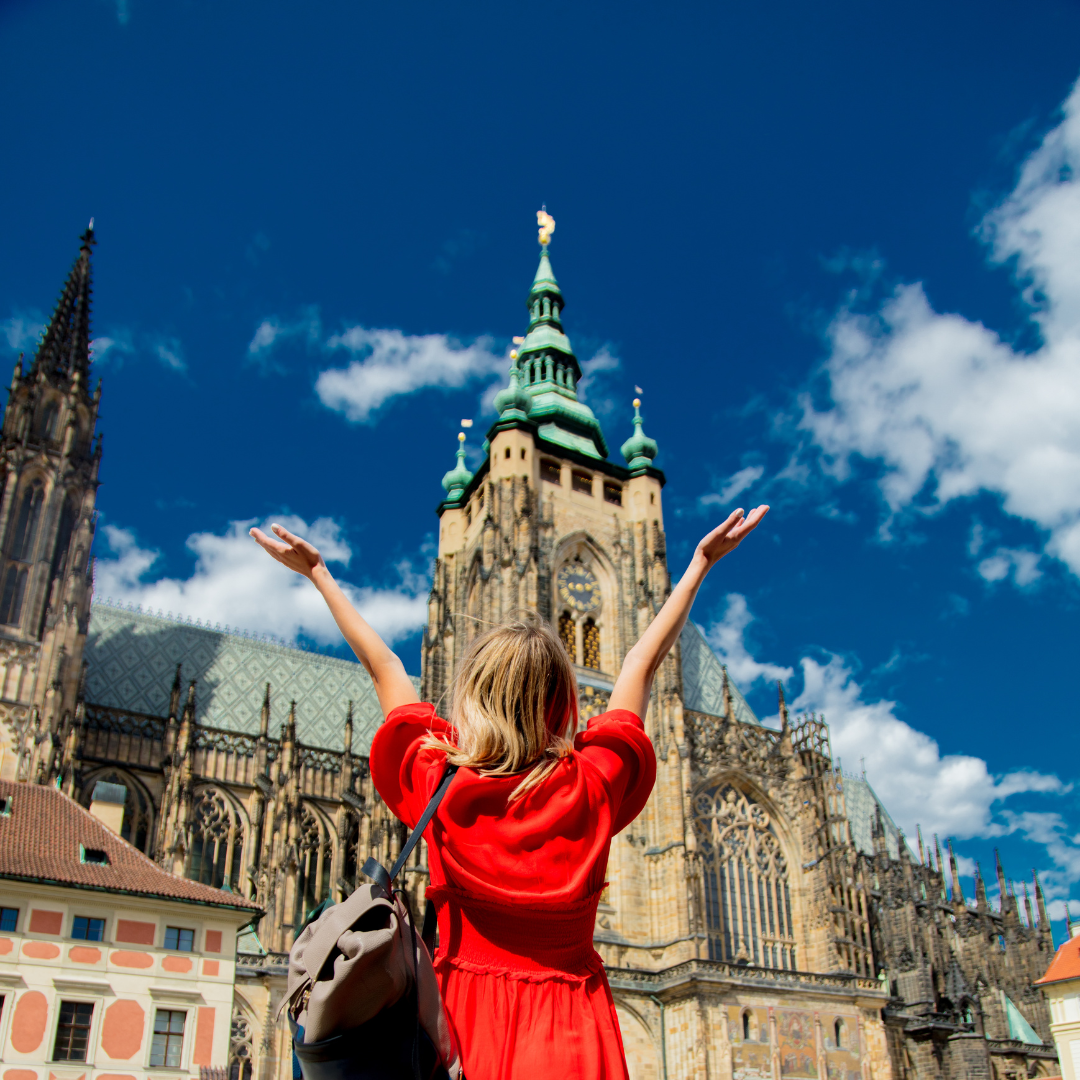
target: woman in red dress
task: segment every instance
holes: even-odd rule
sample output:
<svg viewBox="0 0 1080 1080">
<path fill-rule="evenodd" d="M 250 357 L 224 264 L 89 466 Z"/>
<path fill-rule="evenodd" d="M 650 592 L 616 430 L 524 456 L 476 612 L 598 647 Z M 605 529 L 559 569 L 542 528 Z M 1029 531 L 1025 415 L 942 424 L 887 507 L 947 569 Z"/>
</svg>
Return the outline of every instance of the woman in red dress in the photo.
<svg viewBox="0 0 1080 1080">
<path fill-rule="evenodd" d="M 475 638 L 455 676 L 449 722 L 437 716 L 433 705 L 421 703 L 400 660 L 358 614 L 332 578 L 316 548 L 275 525 L 276 541 L 254 528 L 250 533 L 276 560 L 310 579 L 321 592 L 344 636 L 370 674 L 387 720 L 373 739 L 370 758 L 373 783 L 392 812 L 411 828 L 416 824 L 450 761 L 459 768 L 426 833 L 430 878 L 427 894 L 438 910 L 440 941 L 435 966 L 448 1017 L 460 1048 L 466 1080 L 530 1080 L 539 1075 L 603 1080 L 628 1077 L 618 1021 L 600 957 L 592 947 L 593 927 L 611 839 L 642 811 L 655 782 L 656 758 L 643 724 L 655 672 L 682 630 L 698 589 L 711 567 L 754 529 L 769 508 L 762 505 L 745 517 L 740 509 L 700 542 L 688 568 L 659 613 L 625 659 L 606 711 L 570 740 L 577 726 L 576 680 L 571 662 L 558 636 L 536 617 L 505 624 Z"/>
</svg>

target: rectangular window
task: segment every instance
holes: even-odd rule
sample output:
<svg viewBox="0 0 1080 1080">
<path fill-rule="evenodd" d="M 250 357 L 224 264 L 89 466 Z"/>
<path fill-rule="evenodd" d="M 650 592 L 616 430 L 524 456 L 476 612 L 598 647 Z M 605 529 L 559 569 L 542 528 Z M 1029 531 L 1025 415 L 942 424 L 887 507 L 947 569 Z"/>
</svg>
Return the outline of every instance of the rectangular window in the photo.
<svg viewBox="0 0 1080 1080">
<path fill-rule="evenodd" d="M 164 949 L 189 952 L 193 950 L 194 940 L 194 930 L 174 927 L 165 927 Z"/>
<path fill-rule="evenodd" d="M 6 907 L 0 908 L 0 931 L 11 932 L 16 932 L 19 909 Z"/>
<path fill-rule="evenodd" d="M 542 480 L 558 485 L 561 485 L 561 467 L 559 463 L 555 461 L 545 459 L 541 461 L 540 471 Z"/>
<path fill-rule="evenodd" d="M 61 1001 L 60 1006 L 58 1023 L 53 1055 L 54 1061 L 85 1061 L 93 1012 L 93 1004 L 87 1003 Z"/>
<path fill-rule="evenodd" d="M 619 484 L 604 482 L 604 499 L 608 502 L 620 506 L 622 505 L 622 488 Z"/>
<path fill-rule="evenodd" d="M 591 496 L 593 492 L 592 478 L 591 474 L 575 471 L 572 474 L 572 486 L 574 490 Z"/>
<path fill-rule="evenodd" d="M 181 1010 L 159 1010 L 155 1012 L 154 1028 L 149 1066 L 180 1068 L 181 1061 L 186 1013 Z"/>
<path fill-rule="evenodd" d="M 71 938 L 93 941 L 103 941 L 105 923 L 105 919 L 80 916 L 75 916 L 73 920 Z"/>
</svg>

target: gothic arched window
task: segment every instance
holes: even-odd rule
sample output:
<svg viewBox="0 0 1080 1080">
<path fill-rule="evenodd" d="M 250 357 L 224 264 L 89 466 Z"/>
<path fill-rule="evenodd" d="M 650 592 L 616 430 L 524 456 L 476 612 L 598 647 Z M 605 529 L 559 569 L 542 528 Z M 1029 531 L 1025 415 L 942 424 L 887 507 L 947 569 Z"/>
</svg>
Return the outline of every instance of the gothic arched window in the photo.
<svg viewBox="0 0 1080 1080">
<path fill-rule="evenodd" d="M 583 666 L 599 670 L 601 666 L 600 661 L 600 631 L 592 617 L 586 619 L 583 625 Z"/>
<path fill-rule="evenodd" d="M 9 554 L 13 560 L 29 561 L 32 556 L 38 521 L 40 516 L 44 493 L 42 482 L 38 479 L 25 490 L 19 506 Z"/>
<path fill-rule="evenodd" d="M 189 878 L 216 888 L 227 882 L 234 888 L 238 883 L 243 842 L 243 830 L 224 795 L 218 789 L 206 788 L 201 793 L 196 802 L 191 829 L 191 839 Z"/>
<path fill-rule="evenodd" d="M 796 971 L 796 955 L 787 864 L 766 810 L 728 783 L 700 793 L 695 800 L 695 819 L 704 865 L 705 909 L 710 959 Z"/>
<path fill-rule="evenodd" d="M 298 869 L 296 893 L 296 910 L 294 914 L 294 925 L 299 926 L 306 915 L 320 903 L 329 893 L 332 852 L 332 840 L 320 820 L 310 809 L 304 808 L 301 813 L 298 846 Z"/>
<path fill-rule="evenodd" d="M 17 564 L 10 564 L 4 577 L 2 597 L 0 597 L 0 623 L 7 625 L 19 625 L 28 572 L 27 567 L 21 567 Z"/>
<path fill-rule="evenodd" d="M 252 1056 L 253 1042 L 251 1026 L 239 1005 L 234 1004 L 231 1022 L 229 1080 L 252 1080 Z"/>
<path fill-rule="evenodd" d="M 837 1049 L 845 1048 L 845 1038 L 846 1026 L 843 1018 L 837 1018 L 834 1023 L 834 1029 L 835 1045 Z"/>
<path fill-rule="evenodd" d="M 43 410 L 40 430 L 43 441 L 52 440 L 56 437 L 57 422 L 59 413 L 58 404 L 54 398 L 48 402 Z"/>
<path fill-rule="evenodd" d="M 572 662 L 576 663 L 577 659 L 576 652 L 576 630 L 573 618 L 569 613 L 564 611 L 559 617 L 558 626 L 559 635 Z"/>
</svg>

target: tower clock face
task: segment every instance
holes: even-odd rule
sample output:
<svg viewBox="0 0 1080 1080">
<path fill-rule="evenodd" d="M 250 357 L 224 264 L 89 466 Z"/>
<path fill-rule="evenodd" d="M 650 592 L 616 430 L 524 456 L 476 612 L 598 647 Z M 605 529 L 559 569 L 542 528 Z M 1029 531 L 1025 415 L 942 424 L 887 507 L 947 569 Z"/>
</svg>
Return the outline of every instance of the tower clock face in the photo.
<svg viewBox="0 0 1080 1080">
<path fill-rule="evenodd" d="M 558 573 L 556 583 L 558 597 L 564 605 L 578 612 L 598 611 L 601 603 L 601 595 L 599 585 L 594 575 L 580 564 L 571 564 L 563 567 Z"/>
</svg>

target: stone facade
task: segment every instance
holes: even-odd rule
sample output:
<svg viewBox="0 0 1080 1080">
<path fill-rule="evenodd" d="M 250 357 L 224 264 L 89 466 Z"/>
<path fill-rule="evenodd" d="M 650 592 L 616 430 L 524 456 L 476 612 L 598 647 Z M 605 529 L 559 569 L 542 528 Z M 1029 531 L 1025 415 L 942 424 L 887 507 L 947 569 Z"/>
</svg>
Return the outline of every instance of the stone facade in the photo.
<svg viewBox="0 0 1080 1080">
<path fill-rule="evenodd" d="M 843 775 L 832 760 L 827 724 L 819 716 L 790 717 L 780 696 L 780 729 L 761 725 L 694 626 L 689 627 L 658 673 L 645 723 L 659 759 L 657 786 L 641 817 L 613 840 L 594 941 L 609 970 L 633 1079 L 808 1077 L 915 1080 L 1054 1075 L 1047 1008 L 1031 987 L 1054 952 L 1041 889 L 1023 910 L 1001 874 L 1002 910 L 991 910 L 982 885 L 969 903 L 934 852 L 913 853 L 864 778 Z M 99 778 L 128 787 L 124 834 L 166 868 L 211 885 L 228 884 L 267 911 L 257 931 L 238 945 L 236 995 L 259 1080 L 289 1076 L 288 1034 L 272 1015 L 284 986 L 284 956 L 300 921 L 319 901 L 346 897 L 369 854 L 389 865 L 405 838 L 371 786 L 365 754 L 380 715 L 360 666 L 148 613 L 89 604 L 84 561 L 93 529 L 89 517 L 48 595 L 72 597 L 69 607 L 37 600 L 47 614 L 39 636 L 31 623 L 4 628 L 3 775 L 60 784 L 83 802 Z M 545 250 L 529 298 L 530 322 L 475 474 L 463 462 L 447 474 L 422 658 L 421 695 L 445 708 L 455 666 L 476 632 L 520 610 L 533 610 L 556 625 L 577 664 L 582 722 L 604 710 L 624 656 L 670 592 L 658 452 L 637 411 L 623 466 L 610 461 L 600 424 L 576 393 L 579 368 L 561 326 L 562 297 Z M 25 463 L 32 451 L 60 476 L 82 475 L 54 442 L 34 447 L 17 420 L 27 409 L 18 375 L 5 418 L 3 454 L 21 472 L 7 483 L 5 500 L 15 500 L 31 480 Z M 63 671 L 87 669 L 85 678 L 46 687 L 41 668 L 51 625 L 65 626 Z M 57 526 L 42 526 L 37 581 L 50 577 Z M 404 876 L 422 905 L 427 858 L 420 845 Z M 98 457 L 83 461 L 83 508 L 91 507 Z"/>
</svg>

